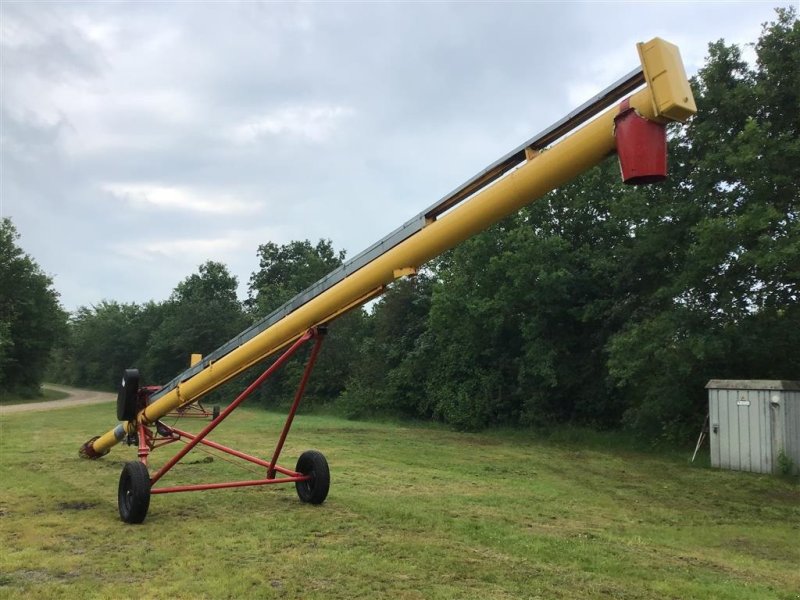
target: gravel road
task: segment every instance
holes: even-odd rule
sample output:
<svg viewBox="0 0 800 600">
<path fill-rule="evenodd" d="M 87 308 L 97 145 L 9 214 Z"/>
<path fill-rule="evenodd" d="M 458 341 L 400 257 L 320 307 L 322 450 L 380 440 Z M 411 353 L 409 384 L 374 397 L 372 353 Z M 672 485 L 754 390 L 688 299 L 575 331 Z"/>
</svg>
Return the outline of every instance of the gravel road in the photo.
<svg viewBox="0 0 800 600">
<path fill-rule="evenodd" d="M 21 412 L 46 411 L 84 405 L 112 402 L 116 400 L 116 395 L 112 393 L 80 389 L 63 386 L 46 384 L 46 388 L 69 393 L 70 397 L 66 399 L 8 405 L 6 406 L 0 405 L 0 414 L 7 414 Z"/>
</svg>

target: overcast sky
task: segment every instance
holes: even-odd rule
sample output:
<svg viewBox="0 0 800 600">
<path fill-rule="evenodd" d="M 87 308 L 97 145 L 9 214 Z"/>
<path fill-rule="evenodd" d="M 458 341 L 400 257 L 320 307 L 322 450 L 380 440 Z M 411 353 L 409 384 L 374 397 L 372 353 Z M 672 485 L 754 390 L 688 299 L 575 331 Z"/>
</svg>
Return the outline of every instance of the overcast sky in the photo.
<svg viewBox="0 0 800 600">
<path fill-rule="evenodd" d="M 545 3 L 313 3 L 305 4 L 176 2 L 16 3 L 0 3 L 1 101 L 0 215 L 11 217 L 22 237 L 20 244 L 53 278 L 66 310 L 108 299 L 139 302 L 166 299 L 176 284 L 208 259 L 223 261 L 239 277 L 242 298 L 261 242 L 327 238 L 352 256 L 638 65 L 635 43 L 659 36 L 679 45 L 690 76 L 703 64 L 709 42 L 752 43 L 781 2 Z"/>
</svg>

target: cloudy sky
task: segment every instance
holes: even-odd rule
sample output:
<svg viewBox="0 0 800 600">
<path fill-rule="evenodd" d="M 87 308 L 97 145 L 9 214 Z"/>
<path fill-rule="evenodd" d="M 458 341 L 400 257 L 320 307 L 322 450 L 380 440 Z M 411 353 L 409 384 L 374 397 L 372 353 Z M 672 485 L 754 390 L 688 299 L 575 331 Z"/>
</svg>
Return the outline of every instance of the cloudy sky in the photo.
<svg viewBox="0 0 800 600">
<path fill-rule="evenodd" d="M 659 36 L 679 45 L 690 75 L 702 66 L 709 41 L 753 42 L 779 2 L 674 2 L 652 3 L 568 2 L 487 3 L 19 2 L 0 3 L 1 99 L 0 215 L 12 218 L 22 237 L 21 244 L 53 278 L 68 311 L 106 299 L 137 302 L 166 299 L 174 286 L 208 258 L 225 262 L 239 278 L 242 298 L 251 272 L 257 267 L 256 250 L 261 242 L 327 238 L 353 256 L 496 159 L 638 65 L 635 43 Z"/>
</svg>

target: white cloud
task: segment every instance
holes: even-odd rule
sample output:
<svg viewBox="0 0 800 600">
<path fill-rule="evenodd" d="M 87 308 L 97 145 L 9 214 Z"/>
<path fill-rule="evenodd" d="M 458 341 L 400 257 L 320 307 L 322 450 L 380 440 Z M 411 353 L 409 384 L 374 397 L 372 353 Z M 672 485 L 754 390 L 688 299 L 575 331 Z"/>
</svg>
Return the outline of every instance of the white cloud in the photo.
<svg viewBox="0 0 800 600">
<path fill-rule="evenodd" d="M 200 213 L 227 215 L 244 214 L 256 212 L 261 208 L 261 204 L 256 202 L 247 202 L 228 195 L 209 195 L 185 188 L 150 184 L 107 183 L 101 188 L 116 198 L 125 202 L 137 208 L 151 208 L 169 211 L 189 211 Z"/>
<path fill-rule="evenodd" d="M 259 227 L 244 229 L 229 229 L 221 231 L 215 236 L 190 237 L 165 239 L 139 239 L 136 244 L 124 243 L 111 245 L 112 251 L 120 256 L 150 262 L 163 261 L 185 265 L 196 265 L 206 260 L 222 260 L 239 262 L 244 258 L 250 259 L 259 243 L 272 240 L 281 243 L 289 240 L 280 229 L 275 227 Z"/>
<path fill-rule="evenodd" d="M 84 14 L 82 15 L 77 15 L 72 21 L 73 26 L 90 41 L 99 45 L 105 50 L 109 50 L 113 48 L 120 33 L 120 28 L 118 24 L 108 20 L 93 19 Z"/>
<path fill-rule="evenodd" d="M 263 115 L 251 117 L 235 127 L 232 132 L 231 138 L 238 143 L 249 143 L 264 137 L 271 136 L 299 137 L 315 143 L 323 142 L 329 139 L 344 119 L 350 117 L 355 113 L 350 107 L 317 105 L 315 106 L 292 106 L 279 109 Z"/>
<path fill-rule="evenodd" d="M 243 286 L 258 263 L 255 251 L 259 243 L 325 238 L 355 254 L 507 151 L 637 66 L 635 43 L 658 35 L 680 46 L 690 76 L 703 63 L 708 41 L 748 42 L 756 40 L 761 23 L 772 18 L 773 6 L 790 2 L 505 3 L 371 3 L 171 3 L 167 11 L 159 3 L 73 2 L 0 2 L 0 69 L 2 78 L 0 206 L 19 228 L 25 249 L 56 276 L 67 309 L 105 297 L 128 301 L 167 297 L 172 286 L 208 257 L 226 262 Z M 121 223 L 136 234 L 125 249 L 108 246 L 123 241 L 96 232 L 117 231 Z"/>
<path fill-rule="evenodd" d="M 178 239 L 148 242 L 133 244 L 118 245 L 114 247 L 118 254 L 138 260 L 143 260 L 151 262 L 167 259 L 178 259 L 184 262 L 192 264 L 200 262 L 209 258 L 217 258 L 240 248 L 241 242 L 235 238 L 223 237 L 222 238 Z"/>
</svg>

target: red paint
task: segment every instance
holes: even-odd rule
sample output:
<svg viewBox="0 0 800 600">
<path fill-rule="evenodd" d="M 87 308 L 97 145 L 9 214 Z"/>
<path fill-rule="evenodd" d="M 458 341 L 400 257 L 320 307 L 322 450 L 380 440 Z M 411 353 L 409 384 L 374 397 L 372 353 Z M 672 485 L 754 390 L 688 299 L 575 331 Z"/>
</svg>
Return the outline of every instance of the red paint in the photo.
<svg viewBox="0 0 800 600">
<path fill-rule="evenodd" d="M 150 440 L 151 438 L 151 434 L 148 428 L 143 423 L 139 422 L 138 425 L 138 456 L 140 461 L 146 466 L 148 466 L 148 458 L 151 448 Z"/>
<path fill-rule="evenodd" d="M 151 489 L 151 494 L 159 494 L 217 489 L 255 486 L 272 484 L 293 483 L 310 479 L 310 476 L 298 476 L 296 477 L 291 477 L 272 479 L 261 479 L 219 483 L 190 485 L 167 487 L 155 489 Z"/>
<path fill-rule="evenodd" d="M 277 444 L 271 461 L 271 465 L 276 465 L 289 430 L 291 427 L 297 409 L 305 391 L 306 385 L 315 364 L 323 339 L 322 335 L 317 335 L 315 344 L 295 395 L 293 403 L 291 407 Z M 267 475 L 267 479 L 273 479 L 277 468 L 270 466 Z"/>
<path fill-rule="evenodd" d="M 623 182 L 632 185 L 655 183 L 666 179 L 667 171 L 667 141 L 665 125 L 641 117 L 629 104 L 627 98 L 620 106 L 620 113 L 615 119 L 615 133 L 617 149 Z"/>
<path fill-rule="evenodd" d="M 202 439 L 200 443 L 226 453 L 266 468 L 270 469 L 273 465 L 269 462 L 236 450 L 206 439 Z M 288 469 L 276 465 L 275 470 L 289 476 L 297 476 L 297 473 Z M 194 435 L 175 428 L 171 428 L 175 433 L 190 440 L 196 437 Z"/>
<path fill-rule="evenodd" d="M 309 477 L 278 465 L 277 462 L 292 424 L 321 347 L 323 331 L 312 329 L 307 332 L 279 357 L 226 408 L 198 433 L 193 434 L 159 422 L 154 433 L 146 424 L 139 423 L 139 458 L 145 465 L 151 450 L 178 441 L 183 442 L 187 440 L 186 445 L 151 477 L 151 486 L 161 479 L 167 472 L 199 443 L 267 469 L 267 477 L 262 479 L 175 486 L 151 489 L 151 494 L 157 494 L 230 488 L 307 481 Z M 207 435 L 211 432 L 306 343 L 312 339 L 316 340 L 273 454 L 273 461 L 267 461 L 206 439 Z M 275 477 L 276 473 L 284 474 L 284 477 Z"/>
<path fill-rule="evenodd" d="M 276 371 L 313 335 L 310 331 L 299 339 L 252 383 L 227 407 L 223 410 L 217 418 L 212 421 L 193 439 L 158 471 L 151 479 L 151 486 L 155 483 L 217 426 Z"/>
</svg>

